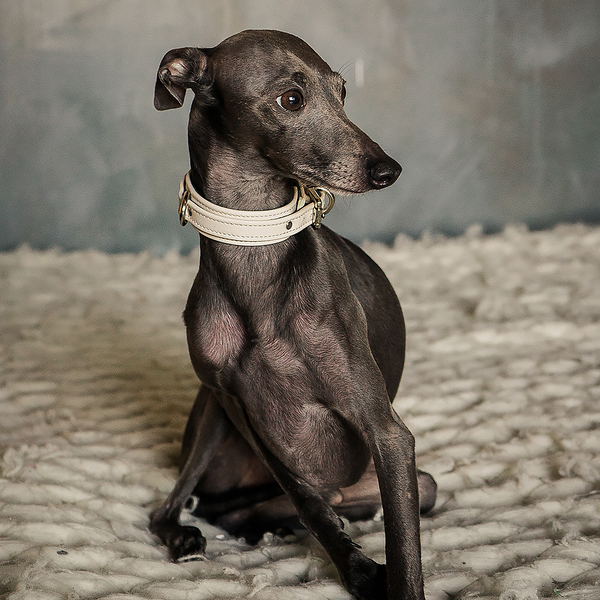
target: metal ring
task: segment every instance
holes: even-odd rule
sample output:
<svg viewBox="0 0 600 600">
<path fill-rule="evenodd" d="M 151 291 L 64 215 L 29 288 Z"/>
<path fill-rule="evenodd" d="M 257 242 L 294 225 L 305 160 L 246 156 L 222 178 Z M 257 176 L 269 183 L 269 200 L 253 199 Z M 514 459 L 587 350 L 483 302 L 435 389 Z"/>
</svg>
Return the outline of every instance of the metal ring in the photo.
<svg viewBox="0 0 600 600">
<path fill-rule="evenodd" d="M 321 187 L 312 187 L 307 189 L 308 194 L 312 197 L 315 205 L 315 213 L 313 221 L 313 225 L 315 229 L 320 228 L 322 220 L 326 214 L 328 214 L 332 209 L 335 203 L 335 197 L 328 189 Z M 323 208 L 323 201 L 326 196 L 327 200 L 327 205 Z"/>
<path fill-rule="evenodd" d="M 184 227 L 188 221 L 187 217 L 190 216 L 190 210 L 187 203 L 189 198 L 188 191 L 186 190 L 180 195 L 179 204 L 179 210 L 178 208 L 180 224 Z"/>
</svg>

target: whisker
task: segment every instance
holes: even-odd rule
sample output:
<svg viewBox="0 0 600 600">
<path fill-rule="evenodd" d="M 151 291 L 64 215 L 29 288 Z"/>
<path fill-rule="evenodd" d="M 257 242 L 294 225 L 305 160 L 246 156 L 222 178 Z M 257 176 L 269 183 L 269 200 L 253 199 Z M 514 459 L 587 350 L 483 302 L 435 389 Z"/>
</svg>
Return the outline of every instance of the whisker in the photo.
<svg viewBox="0 0 600 600">
<path fill-rule="evenodd" d="M 345 79 L 346 79 L 346 75 L 351 71 L 354 66 L 354 61 L 350 60 L 346 62 L 345 62 L 337 72 Z"/>
</svg>

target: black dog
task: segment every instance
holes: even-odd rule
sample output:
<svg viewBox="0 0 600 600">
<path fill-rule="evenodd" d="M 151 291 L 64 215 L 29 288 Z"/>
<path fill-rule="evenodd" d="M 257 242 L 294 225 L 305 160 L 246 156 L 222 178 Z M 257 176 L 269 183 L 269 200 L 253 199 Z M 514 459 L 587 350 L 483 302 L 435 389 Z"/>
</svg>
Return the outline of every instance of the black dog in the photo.
<svg viewBox="0 0 600 600">
<path fill-rule="evenodd" d="M 164 505 L 152 515 L 151 528 L 168 546 L 175 561 L 203 553 L 206 542 L 198 528 L 179 525 L 179 514 L 191 496 L 197 497 L 196 514 L 249 541 L 296 518 L 320 541 L 337 567 L 344 586 L 358 599 L 424 599 L 420 555 L 419 496 L 422 511 L 434 506 L 436 482 L 415 468 L 414 438 L 391 407 L 403 370 L 405 338 L 403 315 L 394 291 L 380 268 L 356 246 L 319 224 L 323 214 L 333 206 L 333 193 L 356 194 L 392 185 L 402 171 L 399 165 L 344 115 L 345 81 L 299 38 L 282 32 L 255 30 L 237 34 L 211 49 L 185 48 L 167 52 L 158 70 L 154 105 L 160 110 L 181 107 L 187 87 L 196 94 L 188 123 L 191 170 L 182 183 L 180 210 L 182 222 L 191 221 L 200 232 L 201 263 L 184 314 L 191 360 L 202 384 L 184 434 L 181 477 Z M 364 556 L 343 529 L 339 515 L 352 519 L 371 518 L 382 503 L 384 509 L 387 569 Z"/>
</svg>

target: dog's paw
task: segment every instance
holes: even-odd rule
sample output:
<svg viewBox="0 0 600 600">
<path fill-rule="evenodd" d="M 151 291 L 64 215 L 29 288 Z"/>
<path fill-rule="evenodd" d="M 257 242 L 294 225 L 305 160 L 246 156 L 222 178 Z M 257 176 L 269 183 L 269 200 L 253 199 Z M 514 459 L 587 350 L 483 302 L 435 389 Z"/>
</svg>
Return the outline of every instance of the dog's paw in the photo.
<svg viewBox="0 0 600 600">
<path fill-rule="evenodd" d="M 344 582 L 351 595 L 357 600 L 387 600 L 387 585 L 386 566 L 375 562 L 361 555 L 357 555 L 357 560 L 351 563 L 348 581 Z"/>
<path fill-rule="evenodd" d="M 197 527 L 189 526 L 178 526 L 165 537 L 165 542 L 169 550 L 171 559 L 175 562 L 185 562 L 202 559 L 204 555 L 206 546 L 206 540 Z"/>
</svg>

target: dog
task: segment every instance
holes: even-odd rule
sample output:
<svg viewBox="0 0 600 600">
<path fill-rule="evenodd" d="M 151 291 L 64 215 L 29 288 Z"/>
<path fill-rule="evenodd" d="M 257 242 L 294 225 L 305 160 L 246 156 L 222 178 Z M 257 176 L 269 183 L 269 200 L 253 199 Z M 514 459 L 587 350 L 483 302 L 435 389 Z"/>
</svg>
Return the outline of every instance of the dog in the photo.
<svg viewBox="0 0 600 600">
<path fill-rule="evenodd" d="M 195 94 L 187 127 L 191 168 L 180 188 L 180 216 L 182 224 L 190 221 L 200 233 L 200 265 L 183 314 L 190 356 L 201 385 L 183 436 L 180 478 L 164 504 L 151 515 L 150 530 L 162 539 L 174 561 L 194 559 L 204 553 L 206 541 L 198 528 L 178 522 L 186 505 L 196 515 L 254 543 L 266 532 L 300 523 L 320 542 L 337 568 L 342 583 L 357 600 L 423 599 L 419 514 L 435 504 L 436 484 L 430 475 L 416 470 L 413 436 L 392 408 L 404 365 L 405 331 L 403 315 L 395 292 L 383 272 L 360 248 L 320 224 L 323 217 L 333 206 L 334 194 L 351 195 L 384 188 L 396 182 L 402 167 L 347 118 L 344 110 L 345 82 L 304 41 L 290 34 L 268 30 L 250 30 L 234 35 L 213 48 L 179 48 L 166 53 L 158 69 L 154 102 L 158 111 L 182 107 L 187 88 Z M 344 531 L 341 516 L 351 520 L 372 518 L 383 505 L 387 567 L 367 558 Z"/>
</svg>

